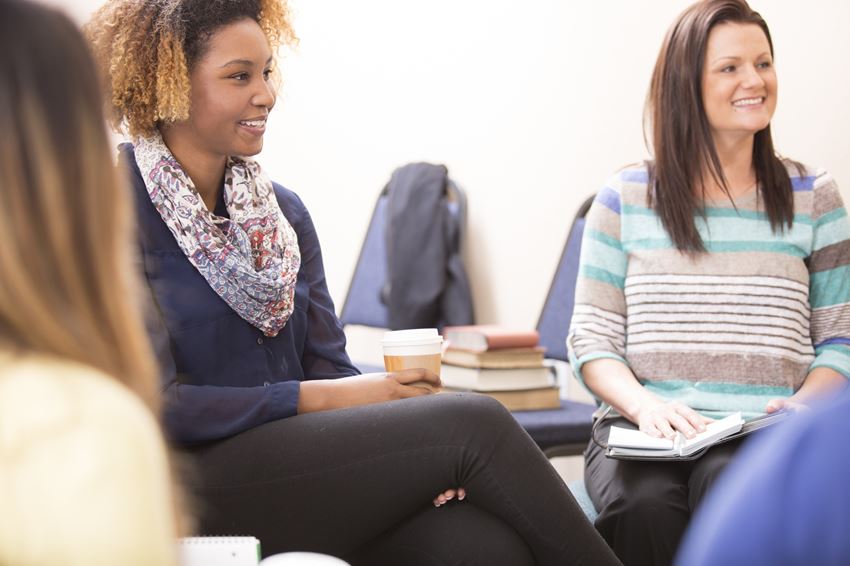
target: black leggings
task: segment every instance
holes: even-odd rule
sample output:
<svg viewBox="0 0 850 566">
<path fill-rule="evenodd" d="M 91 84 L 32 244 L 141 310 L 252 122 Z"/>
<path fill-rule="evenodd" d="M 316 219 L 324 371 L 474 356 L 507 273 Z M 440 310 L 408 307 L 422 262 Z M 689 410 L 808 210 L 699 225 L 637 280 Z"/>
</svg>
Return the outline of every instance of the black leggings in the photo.
<svg viewBox="0 0 850 566">
<path fill-rule="evenodd" d="M 482 395 L 444 394 L 327 412 L 307 414 L 276 421 L 222 441 L 188 451 L 195 468 L 195 481 L 188 482 L 197 503 L 202 534 L 247 534 L 260 538 L 264 555 L 293 550 L 318 551 L 342 557 L 354 564 L 435 565 L 462 564 L 514 565 L 617 564 L 615 556 L 587 520 L 550 463 L 502 405 Z M 441 491 L 464 486 L 468 498 L 435 509 L 431 502 Z"/>
</svg>

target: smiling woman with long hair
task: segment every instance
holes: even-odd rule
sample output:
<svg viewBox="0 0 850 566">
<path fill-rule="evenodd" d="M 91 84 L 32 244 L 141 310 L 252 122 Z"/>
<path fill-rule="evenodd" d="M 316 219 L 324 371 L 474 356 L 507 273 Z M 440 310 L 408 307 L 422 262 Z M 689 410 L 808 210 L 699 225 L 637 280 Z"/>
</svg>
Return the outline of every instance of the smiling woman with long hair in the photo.
<svg viewBox="0 0 850 566">
<path fill-rule="evenodd" d="M 5 212 L 0 231 L 0 564 L 174 564 L 175 517 L 165 445 L 151 411 L 158 408 L 154 361 L 141 315 L 140 290 L 133 263 L 131 209 L 126 187 L 117 179 L 109 150 L 96 69 L 82 35 L 65 15 L 48 8 L 20 0 L 0 0 L 0 208 Z"/>
<path fill-rule="evenodd" d="M 650 435 L 672 438 L 677 431 L 690 438 L 711 420 L 740 410 L 747 417 L 784 408 L 794 410 L 845 387 L 850 370 L 850 230 L 836 184 L 828 173 L 781 158 L 774 149 L 770 127 L 778 92 L 773 45 L 766 22 L 743 0 L 703 0 L 686 9 L 670 27 L 657 59 L 647 102 L 647 116 L 654 161 L 622 170 L 600 191 L 588 215 L 574 313 L 568 340 L 574 371 L 617 417 L 601 424 L 600 437 L 611 423 L 626 420 Z M 594 442 L 588 447 L 585 477 L 589 493 L 600 513 L 595 525 L 626 564 L 669 564 L 693 510 L 740 445 L 734 442 L 713 448 L 695 461 L 671 463 L 627 462 L 607 458 Z"/>
</svg>

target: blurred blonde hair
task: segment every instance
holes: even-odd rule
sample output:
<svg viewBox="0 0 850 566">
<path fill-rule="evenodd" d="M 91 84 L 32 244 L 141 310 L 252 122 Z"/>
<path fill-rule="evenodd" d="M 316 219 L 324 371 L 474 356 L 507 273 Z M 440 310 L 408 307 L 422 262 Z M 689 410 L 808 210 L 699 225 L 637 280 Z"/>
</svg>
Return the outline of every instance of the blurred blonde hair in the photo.
<svg viewBox="0 0 850 566">
<path fill-rule="evenodd" d="M 154 410 L 158 409 L 156 369 L 144 324 L 141 306 L 141 287 L 135 266 L 129 189 L 119 179 L 111 158 L 96 69 L 83 37 L 70 20 L 57 11 L 25 2 L 1 2 L 0 31 L 3 47 L 0 51 L 0 126 L 0 208 L 5 216 L 0 224 L 0 349 L 43 354 L 76 361 L 103 371 L 133 390 Z"/>
<path fill-rule="evenodd" d="M 190 526 L 181 511 L 180 491 L 171 484 L 166 448 L 154 416 L 159 410 L 158 375 L 143 319 L 143 287 L 138 275 L 130 193 L 112 163 L 96 66 L 79 29 L 61 12 L 26 0 L 0 0 L 0 161 L 0 297 L 0 402 L 2 406 L 0 437 L 0 563 L 29 564 L 81 564 L 101 550 L 144 540 L 149 547 L 155 531 L 162 546 L 143 555 L 171 556 L 174 536 Z M 157 516 L 157 524 L 140 530 L 139 518 Z M 103 540 L 91 540 L 91 527 L 104 526 Z M 40 544 L 24 544 L 24 537 L 42 537 Z M 112 555 L 105 563 L 128 561 Z"/>
</svg>

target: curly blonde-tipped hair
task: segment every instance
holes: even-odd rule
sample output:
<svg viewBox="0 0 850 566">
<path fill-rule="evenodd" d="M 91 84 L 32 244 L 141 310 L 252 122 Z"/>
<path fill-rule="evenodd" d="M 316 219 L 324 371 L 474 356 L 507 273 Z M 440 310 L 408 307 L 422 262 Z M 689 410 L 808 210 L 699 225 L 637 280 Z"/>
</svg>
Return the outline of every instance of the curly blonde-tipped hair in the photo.
<svg viewBox="0 0 850 566">
<path fill-rule="evenodd" d="M 83 28 L 101 68 L 112 127 L 117 131 L 125 131 L 132 137 L 151 135 L 157 128 L 158 124 L 186 120 L 190 110 L 190 70 L 204 51 L 211 35 L 220 27 L 244 18 L 250 18 L 259 23 L 274 53 L 282 45 L 292 45 L 298 42 L 290 22 L 290 12 L 286 0 L 108 0 Z"/>
</svg>

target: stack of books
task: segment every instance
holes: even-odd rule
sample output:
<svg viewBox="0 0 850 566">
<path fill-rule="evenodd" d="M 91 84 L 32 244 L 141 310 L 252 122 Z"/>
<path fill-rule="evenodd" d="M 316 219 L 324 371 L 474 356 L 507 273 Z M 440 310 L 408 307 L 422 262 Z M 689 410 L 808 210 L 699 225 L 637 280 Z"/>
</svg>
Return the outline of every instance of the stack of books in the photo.
<svg viewBox="0 0 850 566">
<path fill-rule="evenodd" d="M 524 330 L 495 325 L 449 326 L 444 329 L 444 335 L 449 344 L 443 355 L 441 373 L 441 379 L 445 390 L 474 392 L 490 396 L 498 400 L 510 410 L 535 410 L 560 408 L 559 392 L 552 369 L 543 364 L 545 349 L 538 345 L 539 335 L 535 330 Z"/>
</svg>

